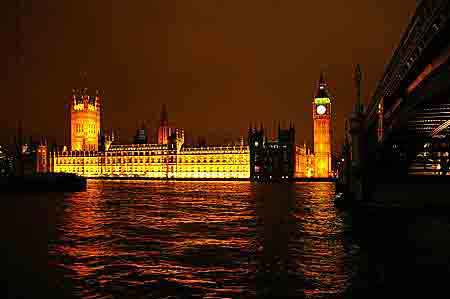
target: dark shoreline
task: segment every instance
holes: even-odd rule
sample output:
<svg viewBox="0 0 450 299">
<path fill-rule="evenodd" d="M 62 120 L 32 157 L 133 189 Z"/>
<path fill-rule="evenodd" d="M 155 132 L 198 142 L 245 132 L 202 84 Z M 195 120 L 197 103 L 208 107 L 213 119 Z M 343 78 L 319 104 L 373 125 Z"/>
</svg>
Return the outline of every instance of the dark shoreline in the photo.
<svg viewBox="0 0 450 299">
<path fill-rule="evenodd" d="M 0 177 L 0 192 L 46 192 L 50 191 L 67 192 L 82 191 L 86 189 L 87 178 L 82 177 L 74 174 L 58 173 L 44 173 L 42 174 L 36 174 L 21 176 L 4 176 Z"/>
</svg>

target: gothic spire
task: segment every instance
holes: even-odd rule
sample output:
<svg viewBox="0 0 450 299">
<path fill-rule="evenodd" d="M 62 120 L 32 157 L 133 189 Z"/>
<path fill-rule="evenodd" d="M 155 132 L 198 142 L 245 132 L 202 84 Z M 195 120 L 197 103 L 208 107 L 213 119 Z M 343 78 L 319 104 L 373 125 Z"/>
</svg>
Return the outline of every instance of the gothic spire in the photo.
<svg viewBox="0 0 450 299">
<path fill-rule="evenodd" d="M 356 106 L 357 112 L 362 112 L 361 97 L 361 87 L 362 75 L 361 68 L 360 64 L 357 64 L 354 77 L 356 90 L 357 101 Z"/>
<path fill-rule="evenodd" d="M 323 70 L 320 74 L 319 83 L 318 81 L 318 86 L 315 98 L 329 98 L 329 96 L 327 88 L 327 84 L 324 78 L 324 74 Z"/>
<path fill-rule="evenodd" d="M 168 114 L 166 104 L 163 104 L 162 106 L 162 110 L 160 116 L 160 125 L 163 126 L 168 126 Z"/>
<path fill-rule="evenodd" d="M 319 81 L 319 86 L 321 84 L 325 84 L 324 76 L 324 72 L 322 71 L 321 70 Z"/>
</svg>

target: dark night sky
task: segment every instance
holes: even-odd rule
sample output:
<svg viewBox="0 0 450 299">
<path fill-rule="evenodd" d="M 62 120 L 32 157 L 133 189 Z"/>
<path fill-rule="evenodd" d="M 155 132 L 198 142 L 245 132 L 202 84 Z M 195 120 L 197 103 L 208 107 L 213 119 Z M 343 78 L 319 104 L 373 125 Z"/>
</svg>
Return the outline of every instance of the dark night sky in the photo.
<svg viewBox="0 0 450 299">
<path fill-rule="evenodd" d="M 330 1 L 208 0 L 110 1 L 50 0 L 26 1 L 23 39 L 25 63 L 23 71 L 15 67 L 15 32 L 14 1 L 10 0 L 0 4 L 2 23 L 0 30 L 2 44 L 0 51 L 1 83 L 0 141 L 7 142 L 14 133 L 18 118 L 24 117 L 24 131 L 37 137 L 43 135 L 62 143 L 64 136 L 64 108 L 73 87 L 100 87 L 105 93 L 105 127 L 120 129 L 121 141 L 128 142 L 140 121 L 147 121 L 154 128 L 162 103 L 168 104 L 170 121 L 195 136 L 205 136 L 210 143 L 218 143 L 245 135 L 250 121 L 262 121 L 271 126 L 277 120 L 294 121 L 297 129 L 297 142 L 312 141 L 311 103 L 320 71 L 324 70 L 334 102 L 338 143 L 342 138 L 344 120 L 355 100 L 352 75 L 356 64 L 361 62 L 363 70 L 363 94 L 366 102 L 372 93 L 415 10 L 416 1 L 369 0 Z M 19 85 L 24 86 L 25 94 L 22 100 L 15 89 Z M 79 72 L 87 72 L 87 84 L 81 81 Z M 23 73 L 23 84 L 16 78 Z"/>
</svg>

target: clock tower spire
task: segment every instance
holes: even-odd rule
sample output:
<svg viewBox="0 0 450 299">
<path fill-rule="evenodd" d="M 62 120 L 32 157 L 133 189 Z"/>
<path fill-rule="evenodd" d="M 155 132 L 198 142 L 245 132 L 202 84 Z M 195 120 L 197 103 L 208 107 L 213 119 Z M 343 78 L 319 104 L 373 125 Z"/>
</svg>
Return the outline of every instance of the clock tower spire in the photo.
<svg viewBox="0 0 450 299">
<path fill-rule="evenodd" d="M 316 93 L 312 103 L 313 109 L 314 137 L 314 176 L 324 178 L 331 177 L 332 173 L 331 164 L 331 122 L 332 118 L 331 109 L 331 99 L 328 92 L 327 85 L 324 78 L 324 73 L 321 72 Z"/>
</svg>

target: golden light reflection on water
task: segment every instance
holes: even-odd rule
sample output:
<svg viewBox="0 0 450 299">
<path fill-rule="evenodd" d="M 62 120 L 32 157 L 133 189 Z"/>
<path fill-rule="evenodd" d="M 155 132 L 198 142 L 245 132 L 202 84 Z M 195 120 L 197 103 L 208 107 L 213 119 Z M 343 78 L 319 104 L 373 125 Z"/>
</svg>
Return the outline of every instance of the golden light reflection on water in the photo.
<svg viewBox="0 0 450 299">
<path fill-rule="evenodd" d="M 198 296 L 212 298 L 256 297 L 260 296 L 281 295 L 314 297 L 318 294 L 342 293 L 347 284 L 348 276 L 345 263 L 345 252 L 342 239 L 342 220 L 337 216 L 332 203 L 333 185 L 324 183 L 302 184 L 277 184 L 261 185 L 248 182 L 210 182 L 90 181 L 87 191 L 68 195 L 62 203 L 57 238 L 51 242 L 50 255 L 60 267 L 65 269 L 74 282 L 74 292 L 83 297 L 120 296 L 126 294 L 156 298 L 172 296 Z"/>
<path fill-rule="evenodd" d="M 348 277 L 349 273 L 346 273 L 344 262 L 346 258 L 343 241 L 343 223 L 341 218 L 337 216 L 332 200 L 330 200 L 334 194 L 334 186 L 330 183 L 314 183 L 312 184 L 301 184 L 297 186 L 297 192 L 309 195 L 303 197 L 300 203 L 300 209 L 295 213 L 295 217 L 298 221 L 302 236 L 303 250 L 302 257 L 299 261 L 298 266 L 299 270 L 303 273 L 305 281 L 310 282 L 311 287 L 306 287 L 305 290 L 307 297 L 318 294 L 340 294 L 348 285 Z"/>
</svg>

